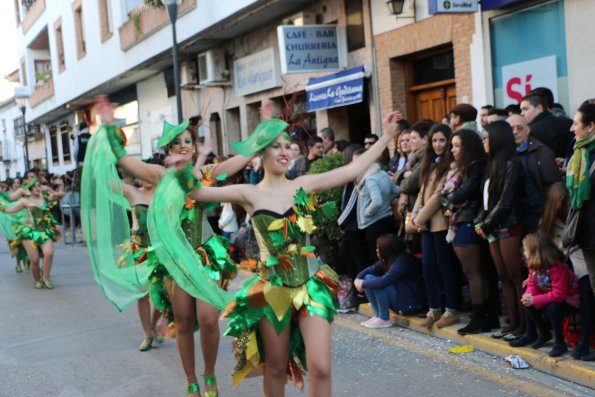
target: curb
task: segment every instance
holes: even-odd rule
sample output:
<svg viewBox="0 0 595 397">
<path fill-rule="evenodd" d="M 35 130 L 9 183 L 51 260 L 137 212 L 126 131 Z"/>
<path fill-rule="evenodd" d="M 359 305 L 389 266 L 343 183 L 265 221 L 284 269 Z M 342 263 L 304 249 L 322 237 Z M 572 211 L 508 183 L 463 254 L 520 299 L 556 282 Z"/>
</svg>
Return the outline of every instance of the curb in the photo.
<svg viewBox="0 0 595 397">
<path fill-rule="evenodd" d="M 494 339 L 487 334 L 480 334 L 461 336 L 456 331 L 463 323 L 439 329 L 435 328 L 428 329 L 419 325 L 423 319 L 414 317 L 408 317 L 397 314 L 390 310 L 391 322 L 398 326 L 463 345 L 473 345 L 475 349 L 502 358 L 512 354 L 518 354 L 533 368 L 553 376 L 593 389 L 595 385 L 595 363 L 586 362 L 572 359 L 568 354 L 562 357 L 556 358 L 549 357 L 545 351 L 525 347 L 521 348 L 512 348 L 506 342 Z M 375 314 L 369 304 L 362 304 L 358 307 L 360 313 L 371 317 Z"/>
</svg>

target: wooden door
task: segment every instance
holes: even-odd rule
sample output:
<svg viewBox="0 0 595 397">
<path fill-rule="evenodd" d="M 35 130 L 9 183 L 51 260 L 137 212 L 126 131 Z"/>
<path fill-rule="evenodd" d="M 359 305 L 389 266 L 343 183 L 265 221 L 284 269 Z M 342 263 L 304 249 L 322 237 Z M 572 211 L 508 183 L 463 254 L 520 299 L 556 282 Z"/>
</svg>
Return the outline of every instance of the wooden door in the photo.
<svg viewBox="0 0 595 397">
<path fill-rule="evenodd" d="M 447 113 L 449 109 L 456 105 L 456 87 L 451 80 L 434 83 L 422 86 L 412 87 L 409 90 L 413 97 L 414 111 L 415 118 L 413 122 L 425 119 L 429 119 L 439 123 Z"/>
</svg>

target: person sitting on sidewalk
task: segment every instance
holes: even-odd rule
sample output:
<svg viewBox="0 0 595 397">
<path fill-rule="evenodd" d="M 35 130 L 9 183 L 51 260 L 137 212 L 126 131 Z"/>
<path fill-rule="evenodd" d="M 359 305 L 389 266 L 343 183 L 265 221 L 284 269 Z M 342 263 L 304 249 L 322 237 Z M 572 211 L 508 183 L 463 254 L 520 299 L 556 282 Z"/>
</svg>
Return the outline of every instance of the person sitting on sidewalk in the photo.
<svg viewBox="0 0 595 397">
<path fill-rule="evenodd" d="M 525 335 L 509 343 L 513 347 L 520 347 L 529 345 L 536 350 L 541 347 L 553 337 L 542 317 L 544 313 L 549 317 L 554 335 L 555 343 L 549 354 L 550 357 L 559 357 L 568 351 L 564 340 L 563 329 L 563 318 L 570 309 L 578 307 L 578 283 L 575 275 L 564 263 L 564 255 L 550 238 L 544 234 L 529 234 L 523 240 L 523 252 L 529 271 L 529 277 L 526 291 L 521 300 L 525 307 L 526 327 Z"/>
<path fill-rule="evenodd" d="M 358 274 L 354 284 L 357 290 L 365 293 L 374 311 L 374 317 L 360 324 L 368 328 L 384 328 L 392 326 L 388 309 L 392 309 L 402 314 L 412 314 L 416 312 L 424 305 L 422 277 L 419 264 L 415 257 L 407 253 L 404 244 L 393 234 L 386 234 L 378 237 L 376 250 L 378 261 L 373 265 L 365 269 Z"/>
</svg>

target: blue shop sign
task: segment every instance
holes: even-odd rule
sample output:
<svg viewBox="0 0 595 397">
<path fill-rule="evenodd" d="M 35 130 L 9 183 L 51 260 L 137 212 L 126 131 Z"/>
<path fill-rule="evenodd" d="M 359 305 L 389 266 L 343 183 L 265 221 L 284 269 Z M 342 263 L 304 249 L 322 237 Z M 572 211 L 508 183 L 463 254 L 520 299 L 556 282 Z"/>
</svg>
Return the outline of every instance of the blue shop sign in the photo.
<svg viewBox="0 0 595 397">
<path fill-rule="evenodd" d="M 340 70 L 346 66 L 346 38 L 344 28 L 334 25 L 306 25 L 302 26 L 285 25 L 277 27 L 282 74 Z"/>
<path fill-rule="evenodd" d="M 486 11 L 488 10 L 506 6 L 511 4 L 520 2 L 522 0 L 482 0 L 481 5 L 482 11 Z"/>
<path fill-rule="evenodd" d="M 477 12 L 478 8 L 478 0 L 429 0 L 428 4 L 429 6 L 429 14 L 441 14 L 464 13 L 472 13 Z"/>
<path fill-rule="evenodd" d="M 319 78 L 313 78 L 309 79 L 306 87 L 307 97 L 307 108 L 309 112 L 317 110 L 321 110 L 353 104 L 363 102 L 364 82 L 363 80 L 365 75 L 363 66 L 357 67 Z"/>
</svg>

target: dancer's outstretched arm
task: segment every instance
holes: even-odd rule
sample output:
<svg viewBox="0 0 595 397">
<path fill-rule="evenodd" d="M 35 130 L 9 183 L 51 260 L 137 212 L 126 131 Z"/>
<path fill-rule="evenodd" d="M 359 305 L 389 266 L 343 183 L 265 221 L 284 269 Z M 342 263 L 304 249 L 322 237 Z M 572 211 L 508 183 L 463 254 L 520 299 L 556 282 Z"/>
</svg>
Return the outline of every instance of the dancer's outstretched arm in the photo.
<svg viewBox="0 0 595 397">
<path fill-rule="evenodd" d="M 335 187 L 344 185 L 349 182 L 352 181 L 362 173 L 379 158 L 386 147 L 394 138 L 398 125 L 398 121 L 403 120 L 401 112 L 395 111 L 386 116 L 383 121 L 383 136 L 371 147 L 349 164 L 330 171 L 318 174 L 301 176 L 295 180 L 297 184 L 301 185 L 307 192 L 318 192 L 327 190 Z"/>
<path fill-rule="evenodd" d="M 15 205 L 3 207 L 1 203 L 0 205 L 0 212 L 10 213 L 14 213 L 26 208 L 26 201 L 23 199 L 18 200 Z"/>
</svg>

